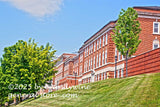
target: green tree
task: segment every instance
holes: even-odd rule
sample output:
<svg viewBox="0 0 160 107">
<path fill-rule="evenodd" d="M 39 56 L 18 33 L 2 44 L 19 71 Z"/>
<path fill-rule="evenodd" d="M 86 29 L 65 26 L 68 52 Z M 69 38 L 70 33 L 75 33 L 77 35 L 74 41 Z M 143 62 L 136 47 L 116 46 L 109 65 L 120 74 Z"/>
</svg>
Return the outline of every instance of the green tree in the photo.
<svg viewBox="0 0 160 107">
<path fill-rule="evenodd" d="M 128 76 L 128 72 L 127 67 L 128 56 L 130 57 L 132 55 L 136 52 L 138 46 L 141 42 L 141 40 L 139 40 L 139 34 L 141 31 L 140 24 L 138 20 L 137 21 L 138 16 L 137 11 L 132 8 L 129 7 L 126 11 L 122 9 L 122 11 L 121 11 L 118 19 L 114 30 L 113 29 L 114 34 L 112 36 L 114 42 L 119 52 L 121 52 L 121 53 L 126 59 L 126 76 Z"/>
<path fill-rule="evenodd" d="M 0 106 L 4 105 L 7 100 L 8 92 L 9 91 L 7 86 L 8 86 L 9 83 L 6 81 L 6 76 L 8 75 L 4 75 L 2 72 L 1 67 L 0 68 Z M 8 84 L 7 85 L 7 83 L 8 83 Z"/>
<path fill-rule="evenodd" d="M 4 50 L 3 58 L 1 60 L 2 71 L 4 75 L 8 75 L 8 79 L 9 83 L 13 85 L 14 87 L 17 83 L 18 87 L 17 86 L 15 90 L 15 87 L 8 92 L 14 93 L 12 94 L 36 93 L 40 88 L 41 87 L 43 87 L 47 81 L 51 80 L 55 72 L 55 67 L 56 61 L 54 61 L 55 55 L 55 51 L 52 46 L 47 43 L 46 46 L 40 45 L 42 46 L 37 46 L 37 43 L 30 39 L 28 42 L 20 40 L 14 45 L 9 47 L 6 47 Z M 41 86 L 39 87 L 37 88 L 37 86 Z M 20 100 L 21 102 L 21 97 Z"/>
</svg>

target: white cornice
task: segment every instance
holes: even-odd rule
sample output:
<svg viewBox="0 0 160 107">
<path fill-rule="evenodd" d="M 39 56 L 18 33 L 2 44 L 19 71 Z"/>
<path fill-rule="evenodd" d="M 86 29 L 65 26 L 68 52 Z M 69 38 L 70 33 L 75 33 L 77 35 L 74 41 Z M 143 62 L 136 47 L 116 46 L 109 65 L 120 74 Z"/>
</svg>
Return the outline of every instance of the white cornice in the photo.
<svg viewBox="0 0 160 107">
<path fill-rule="evenodd" d="M 103 31 L 103 33 L 99 34 L 100 35 L 90 40 L 91 42 L 84 44 L 84 47 L 82 47 L 82 49 L 80 49 L 80 52 L 83 51 L 83 49 L 85 49 L 86 47 L 93 43 L 96 40 L 100 37 L 109 31 L 112 30 L 113 28 L 108 28 L 107 30 L 106 29 Z M 106 30 L 106 31 L 105 30 Z"/>
<path fill-rule="evenodd" d="M 160 17 L 150 16 L 142 15 L 137 16 L 141 18 L 145 18 L 156 19 L 160 19 Z"/>
</svg>

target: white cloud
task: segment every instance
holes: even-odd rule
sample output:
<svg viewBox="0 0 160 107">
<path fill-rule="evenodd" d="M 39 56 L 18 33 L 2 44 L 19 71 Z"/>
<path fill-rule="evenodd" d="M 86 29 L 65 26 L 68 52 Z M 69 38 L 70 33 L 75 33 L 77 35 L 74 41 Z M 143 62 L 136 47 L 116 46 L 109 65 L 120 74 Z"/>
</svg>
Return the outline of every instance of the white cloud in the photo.
<svg viewBox="0 0 160 107">
<path fill-rule="evenodd" d="M 10 3 L 17 8 L 26 12 L 34 16 L 38 17 L 42 17 L 48 15 L 54 14 L 56 11 L 60 10 L 60 5 L 62 4 L 62 0 L 0 0 L 1 1 L 5 1 Z"/>
</svg>

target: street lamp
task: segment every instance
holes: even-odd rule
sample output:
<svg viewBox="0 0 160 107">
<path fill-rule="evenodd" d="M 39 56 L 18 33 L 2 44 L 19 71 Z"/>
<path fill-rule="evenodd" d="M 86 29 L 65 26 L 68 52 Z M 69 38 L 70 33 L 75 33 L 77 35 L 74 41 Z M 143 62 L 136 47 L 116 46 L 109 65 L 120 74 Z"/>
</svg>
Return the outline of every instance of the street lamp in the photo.
<svg viewBox="0 0 160 107">
<path fill-rule="evenodd" d="M 117 66 L 117 55 L 115 55 L 115 69 L 114 74 L 114 78 L 116 78 L 116 74 Z"/>
<path fill-rule="evenodd" d="M 76 84 L 76 78 L 77 72 L 73 72 L 75 75 L 75 86 Z"/>
</svg>

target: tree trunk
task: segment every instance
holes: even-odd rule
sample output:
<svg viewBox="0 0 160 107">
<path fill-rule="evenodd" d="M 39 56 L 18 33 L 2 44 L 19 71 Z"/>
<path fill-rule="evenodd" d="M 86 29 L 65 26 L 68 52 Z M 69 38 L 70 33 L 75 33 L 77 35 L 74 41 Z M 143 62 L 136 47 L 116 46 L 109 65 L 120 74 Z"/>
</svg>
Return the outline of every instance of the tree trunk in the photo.
<svg viewBox="0 0 160 107">
<path fill-rule="evenodd" d="M 22 97 L 20 97 L 20 102 L 22 102 Z"/>
<path fill-rule="evenodd" d="M 19 104 L 18 103 L 18 96 L 16 94 L 16 101 L 15 105 Z"/>
<path fill-rule="evenodd" d="M 36 92 L 34 92 L 34 99 L 38 98 L 36 96 Z"/>
<path fill-rule="evenodd" d="M 126 57 L 126 77 L 128 77 L 128 71 L 127 67 L 128 57 L 128 52 L 127 50 Z"/>
</svg>

